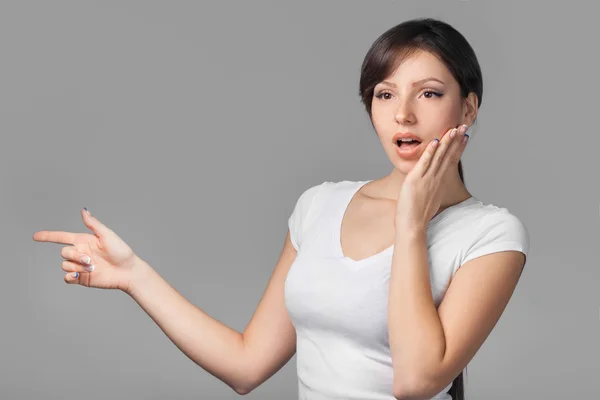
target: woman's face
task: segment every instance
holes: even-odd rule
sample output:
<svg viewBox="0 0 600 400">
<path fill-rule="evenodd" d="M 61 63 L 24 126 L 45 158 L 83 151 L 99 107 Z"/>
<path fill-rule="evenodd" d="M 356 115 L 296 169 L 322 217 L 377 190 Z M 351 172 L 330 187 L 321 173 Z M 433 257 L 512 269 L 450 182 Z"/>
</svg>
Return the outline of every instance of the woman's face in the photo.
<svg viewBox="0 0 600 400">
<path fill-rule="evenodd" d="M 385 151 L 395 168 L 406 174 L 411 170 L 429 143 L 436 138 L 440 139 L 448 130 L 464 123 L 470 126 L 472 122 L 465 113 L 464 102 L 460 95 L 460 87 L 447 68 L 436 56 L 424 51 L 418 51 L 402 63 L 392 75 L 375 86 L 371 112 L 374 126 Z M 401 132 L 416 135 L 422 142 L 415 147 L 399 147 L 394 136 Z"/>
</svg>

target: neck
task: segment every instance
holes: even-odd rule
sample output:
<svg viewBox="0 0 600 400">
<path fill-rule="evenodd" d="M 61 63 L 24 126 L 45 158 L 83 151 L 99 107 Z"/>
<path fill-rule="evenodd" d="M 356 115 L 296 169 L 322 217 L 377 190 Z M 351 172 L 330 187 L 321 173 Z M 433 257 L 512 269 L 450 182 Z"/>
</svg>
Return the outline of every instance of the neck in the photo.
<svg viewBox="0 0 600 400">
<path fill-rule="evenodd" d="M 442 182 L 442 196 L 440 210 L 444 209 L 465 200 L 471 196 L 461 179 L 457 168 L 448 171 Z M 380 180 L 381 184 L 381 197 L 397 200 L 399 196 L 402 185 L 407 175 L 395 167 L 390 174 Z"/>
</svg>

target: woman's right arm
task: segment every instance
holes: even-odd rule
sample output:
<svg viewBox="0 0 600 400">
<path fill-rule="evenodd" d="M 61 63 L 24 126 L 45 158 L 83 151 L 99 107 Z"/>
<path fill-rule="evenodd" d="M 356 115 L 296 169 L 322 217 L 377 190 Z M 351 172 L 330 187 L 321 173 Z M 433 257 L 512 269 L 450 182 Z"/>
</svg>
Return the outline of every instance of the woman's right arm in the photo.
<svg viewBox="0 0 600 400">
<path fill-rule="evenodd" d="M 291 243 L 288 230 L 282 252 L 258 307 L 244 332 L 240 333 L 211 317 L 182 296 L 145 262 L 115 233 L 86 211 L 82 209 L 81 213 L 84 224 L 94 233 L 76 233 L 60 231 L 36 231 L 33 236 L 34 241 L 67 244 L 60 252 L 63 257 L 62 270 L 68 273 L 64 276 L 65 283 L 105 289 L 119 289 L 129 294 L 158 325 L 174 344 L 199 366 L 225 383 L 240 394 L 247 394 L 279 370 L 296 352 L 296 333 L 285 307 L 284 296 L 284 284 L 289 269 L 296 256 L 296 251 Z"/>
<path fill-rule="evenodd" d="M 289 269 L 296 256 L 296 251 L 291 244 L 288 231 L 280 258 L 275 267 L 265 292 L 252 318 L 244 332 L 240 333 L 212 317 L 191 303 L 166 282 L 159 274 L 140 258 L 128 288 L 124 291 L 129 294 L 154 321 L 177 347 L 199 366 L 232 388 L 239 394 L 247 394 L 265 381 L 285 365 L 296 352 L 296 333 L 285 307 L 284 296 L 284 284 Z"/>
</svg>

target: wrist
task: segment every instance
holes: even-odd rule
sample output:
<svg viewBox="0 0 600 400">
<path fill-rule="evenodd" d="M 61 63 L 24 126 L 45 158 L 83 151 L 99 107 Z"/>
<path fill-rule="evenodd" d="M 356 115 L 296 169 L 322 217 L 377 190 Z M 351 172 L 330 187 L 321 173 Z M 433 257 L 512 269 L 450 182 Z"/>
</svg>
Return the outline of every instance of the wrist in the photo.
<svg viewBox="0 0 600 400">
<path fill-rule="evenodd" d="M 427 233 L 427 226 L 422 226 L 414 224 L 409 224 L 403 223 L 399 221 L 395 221 L 395 226 L 396 230 L 395 231 L 396 239 L 402 239 L 407 238 L 411 240 L 417 238 L 421 237 Z"/>
<path fill-rule="evenodd" d="M 152 270 L 151 266 L 136 255 L 131 270 L 131 275 L 129 280 L 126 284 L 121 290 L 127 294 L 133 297 L 134 292 L 146 281 L 149 275 Z"/>
</svg>

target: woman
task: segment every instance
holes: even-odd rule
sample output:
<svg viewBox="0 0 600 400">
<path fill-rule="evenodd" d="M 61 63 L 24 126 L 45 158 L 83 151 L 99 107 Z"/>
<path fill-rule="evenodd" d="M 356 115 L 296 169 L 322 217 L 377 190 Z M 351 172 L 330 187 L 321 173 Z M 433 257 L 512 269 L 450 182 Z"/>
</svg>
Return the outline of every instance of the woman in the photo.
<svg viewBox="0 0 600 400">
<path fill-rule="evenodd" d="M 476 56 L 465 38 L 447 23 L 431 19 L 417 19 L 398 24 L 376 40 L 363 61 L 359 94 L 393 169 L 390 174 L 378 180 L 327 182 L 305 189 L 295 205 L 282 253 L 254 316 L 243 333 L 235 331 L 192 305 L 168 284 L 119 237 L 84 209 L 83 222 L 94 234 L 42 231 L 34 233 L 35 241 L 71 244 L 61 250 L 66 283 L 122 290 L 131 296 L 190 359 L 242 395 L 248 393 L 272 376 L 297 352 L 299 399 L 464 399 L 463 371 L 500 318 L 514 290 L 524 266 L 529 245 L 528 232 L 520 220 L 504 208 L 480 202 L 465 187 L 460 159 L 469 138 L 464 129 L 475 122 L 482 99 L 482 76 Z"/>
</svg>

